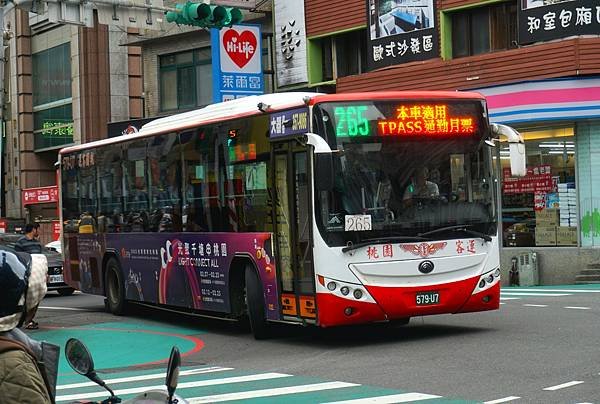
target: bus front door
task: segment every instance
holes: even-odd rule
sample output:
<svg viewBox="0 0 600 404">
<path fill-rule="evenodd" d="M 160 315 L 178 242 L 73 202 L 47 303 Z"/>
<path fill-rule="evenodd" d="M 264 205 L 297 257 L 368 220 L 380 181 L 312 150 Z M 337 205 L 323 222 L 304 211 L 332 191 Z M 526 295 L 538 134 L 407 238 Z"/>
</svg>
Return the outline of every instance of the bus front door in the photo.
<svg viewBox="0 0 600 404">
<path fill-rule="evenodd" d="M 273 217 L 276 251 L 279 284 L 281 292 L 280 298 L 283 318 L 287 320 L 312 322 L 316 321 L 316 309 L 314 275 L 311 235 L 311 212 L 309 178 L 309 155 L 305 146 L 301 146 L 296 140 L 272 142 L 274 175 L 273 194 Z"/>
</svg>

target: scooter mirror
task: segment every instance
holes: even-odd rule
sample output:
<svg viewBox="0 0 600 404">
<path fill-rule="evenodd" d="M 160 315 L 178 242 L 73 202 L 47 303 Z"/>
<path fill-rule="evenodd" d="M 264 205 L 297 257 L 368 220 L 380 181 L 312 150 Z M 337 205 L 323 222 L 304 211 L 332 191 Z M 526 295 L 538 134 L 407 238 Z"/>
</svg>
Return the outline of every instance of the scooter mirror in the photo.
<svg viewBox="0 0 600 404">
<path fill-rule="evenodd" d="M 181 363 L 180 353 L 177 347 L 173 346 L 170 356 L 168 364 L 165 384 L 166 384 L 169 397 L 169 403 L 171 403 L 174 394 L 178 383 L 179 372 L 179 368 Z"/>
<path fill-rule="evenodd" d="M 78 373 L 86 376 L 94 372 L 94 363 L 91 355 L 84 343 L 75 338 L 71 338 L 66 342 L 65 352 L 66 358 L 70 366 Z"/>
</svg>

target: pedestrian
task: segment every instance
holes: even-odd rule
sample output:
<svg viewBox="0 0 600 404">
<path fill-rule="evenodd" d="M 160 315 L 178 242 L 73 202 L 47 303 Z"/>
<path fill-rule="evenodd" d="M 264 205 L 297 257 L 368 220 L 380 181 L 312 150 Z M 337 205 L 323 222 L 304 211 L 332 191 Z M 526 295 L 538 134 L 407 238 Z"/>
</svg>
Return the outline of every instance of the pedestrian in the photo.
<svg viewBox="0 0 600 404">
<path fill-rule="evenodd" d="M 31 318 L 47 290 L 46 281 L 47 263 L 44 255 L 30 255 L 16 252 L 8 247 L 0 247 L 0 305 L 0 396 L 3 404 L 31 403 L 53 403 L 56 389 L 56 381 L 60 348 L 55 345 L 34 340 L 18 328 L 22 324 Z"/>
<path fill-rule="evenodd" d="M 25 252 L 31 254 L 42 254 L 42 248 L 41 244 L 39 240 L 39 223 L 30 223 L 25 226 L 25 233 L 16 243 L 14 248 L 18 252 Z M 39 329 L 39 323 L 33 320 L 35 313 L 35 311 L 30 320 L 26 325 L 25 328 L 30 329 Z"/>
<path fill-rule="evenodd" d="M 30 223 L 25 226 L 25 234 L 16 242 L 15 246 L 15 250 L 21 252 L 26 252 L 30 254 L 42 254 L 42 246 L 39 240 L 39 223 Z"/>
</svg>

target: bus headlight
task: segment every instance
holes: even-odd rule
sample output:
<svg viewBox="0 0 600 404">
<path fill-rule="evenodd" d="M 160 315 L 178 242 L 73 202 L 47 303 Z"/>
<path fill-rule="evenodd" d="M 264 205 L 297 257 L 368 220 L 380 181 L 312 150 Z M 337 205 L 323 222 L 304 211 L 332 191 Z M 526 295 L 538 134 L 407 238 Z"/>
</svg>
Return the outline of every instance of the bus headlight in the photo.
<svg viewBox="0 0 600 404">
<path fill-rule="evenodd" d="M 363 294 L 362 290 L 358 289 L 355 289 L 353 293 L 353 296 L 358 300 L 362 298 Z"/>
<path fill-rule="evenodd" d="M 488 283 L 492 283 L 494 280 L 494 276 L 490 274 L 486 279 L 486 280 Z"/>
<path fill-rule="evenodd" d="M 484 288 L 486 284 L 485 280 L 483 278 L 479 283 L 479 288 Z"/>
<path fill-rule="evenodd" d="M 349 294 L 350 290 L 347 286 L 343 286 L 340 290 L 341 293 L 345 296 Z"/>
<path fill-rule="evenodd" d="M 500 269 L 496 269 L 494 273 L 494 277 L 500 277 L 501 274 Z"/>
<path fill-rule="evenodd" d="M 331 291 L 334 291 L 336 289 L 337 285 L 335 282 L 332 281 L 327 284 L 327 289 Z"/>
</svg>

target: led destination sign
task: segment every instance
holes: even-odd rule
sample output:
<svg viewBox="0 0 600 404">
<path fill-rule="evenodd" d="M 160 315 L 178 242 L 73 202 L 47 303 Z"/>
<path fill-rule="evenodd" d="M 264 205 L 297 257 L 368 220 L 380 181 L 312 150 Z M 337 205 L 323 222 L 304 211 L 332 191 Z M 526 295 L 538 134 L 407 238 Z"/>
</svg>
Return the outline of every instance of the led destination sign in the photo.
<svg viewBox="0 0 600 404">
<path fill-rule="evenodd" d="M 477 129 L 476 111 L 473 104 L 424 103 L 420 104 L 392 104 L 388 103 L 377 107 L 373 104 L 367 105 L 352 104 L 334 107 L 336 137 L 399 136 L 413 137 L 417 136 L 440 137 L 468 136 L 476 133 Z"/>
</svg>

